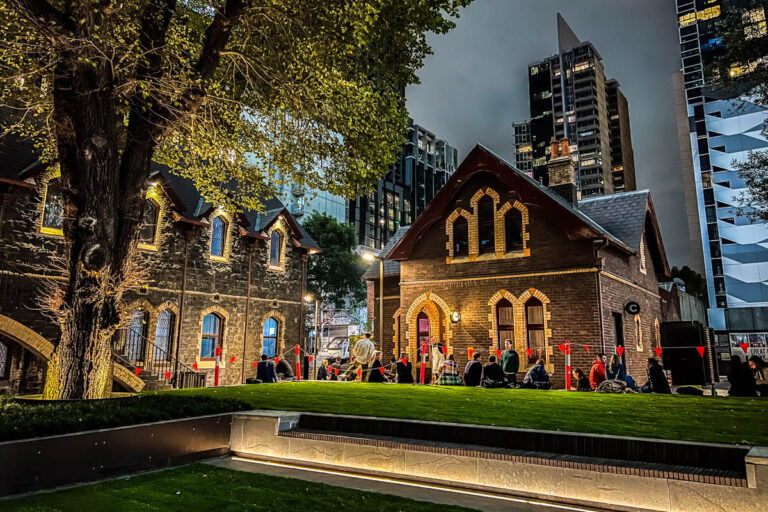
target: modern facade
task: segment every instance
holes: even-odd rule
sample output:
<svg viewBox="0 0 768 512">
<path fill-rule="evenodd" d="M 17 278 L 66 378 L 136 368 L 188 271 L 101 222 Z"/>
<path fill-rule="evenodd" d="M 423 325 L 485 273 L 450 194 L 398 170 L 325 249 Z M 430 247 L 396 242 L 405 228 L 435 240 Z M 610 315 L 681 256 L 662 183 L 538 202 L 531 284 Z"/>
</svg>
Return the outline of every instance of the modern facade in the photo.
<svg viewBox="0 0 768 512">
<path fill-rule="evenodd" d="M 558 13 L 558 53 L 528 66 L 530 114 L 531 120 L 515 124 L 516 167 L 528 173 L 535 179 L 546 186 L 548 180 L 546 167 L 550 142 L 565 137 L 569 139 L 577 169 L 577 185 L 582 197 L 596 196 L 635 189 L 635 173 L 630 131 L 628 104 L 616 81 L 606 79 L 602 58 L 592 43 L 579 40 L 562 16 Z"/>
<path fill-rule="evenodd" d="M 717 22 L 733 9 L 745 9 L 745 37 L 766 37 L 766 15 L 762 2 L 747 0 L 677 0 L 677 10 L 688 127 L 705 273 L 708 285 L 709 299 L 708 319 L 718 334 L 718 344 L 731 348 L 732 353 L 744 355 L 738 344 L 746 340 L 750 346 L 748 353 L 765 355 L 768 330 L 768 224 L 751 222 L 738 212 L 738 196 L 747 189 L 731 163 L 746 159 L 749 151 L 768 149 L 764 125 L 768 112 L 744 97 L 735 97 L 717 86 L 717 77 L 707 70 L 723 49 L 723 39 Z M 748 68 L 734 64 L 730 74 L 748 73 Z"/>
<path fill-rule="evenodd" d="M 347 204 L 347 221 L 354 226 L 358 237 L 358 244 L 364 248 L 380 251 L 400 226 L 410 225 L 419 214 L 423 211 L 453 173 L 458 165 L 458 151 L 445 141 L 437 138 L 435 134 L 418 125 L 409 119 L 406 140 L 398 160 L 393 164 L 387 175 L 378 181 L 374 189 L 370 194 L 352 199 Z"/>
</svg>

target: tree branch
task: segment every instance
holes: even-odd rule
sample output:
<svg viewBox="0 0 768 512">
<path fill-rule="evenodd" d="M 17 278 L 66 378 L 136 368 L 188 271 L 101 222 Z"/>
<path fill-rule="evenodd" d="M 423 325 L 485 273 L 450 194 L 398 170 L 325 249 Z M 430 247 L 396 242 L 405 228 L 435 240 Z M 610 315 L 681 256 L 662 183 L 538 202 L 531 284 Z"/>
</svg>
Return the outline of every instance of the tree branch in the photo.
<svg viewBox="0 0 768 512">
<path fill-rule="evenodd" d="M 55 44 L 60 44 L 65 42 L 73 28 L 70 22 L 65 15 L 50 4 L 45 0 L 6 0 L 11 7 L 22 16 L 30 21 L 35 28 L 44 36 L 50 40 Z"/>
</svg>

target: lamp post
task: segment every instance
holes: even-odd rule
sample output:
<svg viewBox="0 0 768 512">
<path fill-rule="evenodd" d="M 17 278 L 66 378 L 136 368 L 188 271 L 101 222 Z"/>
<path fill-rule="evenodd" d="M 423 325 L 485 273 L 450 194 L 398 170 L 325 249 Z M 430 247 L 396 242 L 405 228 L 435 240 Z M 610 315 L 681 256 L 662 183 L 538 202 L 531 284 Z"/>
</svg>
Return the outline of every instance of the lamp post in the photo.
<svg viewBox="0 0 768 512">
<path fill-rule="evenodd" d="M 379 335 L 380 349 L 383 352 L 383 337 L 384 315 L 383 311 L 384 289 L 383 290 L 384 285 L 383 258 L 377 256 L 369 252 L 365 252 L 362 256 L 364 260 L 371 262 L 375 260 L 379 260 L 379 305 L 380 327 Z"/>
<path fill-rule="evenodd" d="M 318 320 L 318 307 L 319 301 L 314 299 L 311 294 L 306 294 L 303 299 L 305 303 L 311 303 L 313 300 L 315 303 L 314 318 L 315 330 L 315 338 L 313 344 L 312 343 L 313 349 L 313 359 L 313 375 L 317 376 L 316 375 L 317 346 L 318 340 L 318 332 L 317 328 Z M 311 374 L 309 380 L 313 380 Z"/>
</svg>

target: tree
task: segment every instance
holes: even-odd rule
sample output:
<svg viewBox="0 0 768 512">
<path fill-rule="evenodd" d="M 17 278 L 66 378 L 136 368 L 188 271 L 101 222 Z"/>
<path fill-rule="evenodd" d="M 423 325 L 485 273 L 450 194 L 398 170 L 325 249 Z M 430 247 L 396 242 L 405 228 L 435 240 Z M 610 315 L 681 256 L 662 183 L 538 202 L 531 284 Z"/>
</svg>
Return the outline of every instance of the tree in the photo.
<svg viewBox="0 0 768 512">
<path fill-rule="evenodd" d="M 95 398 L 107 395 L 111 381 L 110 338 L 124 319 L 120 306 L 123 295 L 142 278 L 134 259 L 152 159 L 157 159 L 193 181 L 208 201 L 231 208 L 261 208 L 258 197 L 270 196 L 269 181 L 276 169 L 301 184 L 343 195 L 367 190 L 396 157 L 407 122 L 401 91 L 417 79 L 415 73 L 430 50 L 425 37 L 427 30 L 442 34 L 453 27 L 460 8 L 472 0 L 210 0 L 3 0 L 0 4 L 0 106 L 9 117 L 0 129 L 36 138 L 43 148 L 43 158 L 59 167 L 63 188 L 66 286 L 45 302 L 61 327 L 61 336 L 50 362 L 45 391 L 46 398 Z"/>
<path fill-rule="evenodd" d="M 706 302 L 707 302 L 707 284 L 705 279 L 698 273 L 686 265 L 681 268 L 676 266 L 671 269 L 669 281 L 675 278 L 681 279 L 685 284 L 686 292 Z"/>
<path fill-rule="evenodd" d="M 321 253 L 312 258 L 309 262 L 307 274 L 308 280 L 308 287 L 315 296 L 321 298 L 324 303 L 332 304 L 338 308 L 344 307 L 345 300 L 350 299 L 356 303 L 364 302 L 366 292 L 362 277 L 365 269 L 354 249 L 356 245 L 355 229 L 350 225 L 338 222 L 335 218 L 323 213 L 314 212 L 304 221 L 303 226 L 321 248 Z"/>
</svg>

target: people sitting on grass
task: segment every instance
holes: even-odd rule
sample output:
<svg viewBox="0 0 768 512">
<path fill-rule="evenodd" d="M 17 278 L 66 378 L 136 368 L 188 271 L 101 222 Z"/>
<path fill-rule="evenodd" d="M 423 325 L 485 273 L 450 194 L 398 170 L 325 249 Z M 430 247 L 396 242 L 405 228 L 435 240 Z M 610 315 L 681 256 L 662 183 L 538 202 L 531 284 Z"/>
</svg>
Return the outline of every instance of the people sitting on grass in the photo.
<svg viewBox="0 0 768 512">
<path fill-rule="evenodd" d="M 356 356 L 352 356 L 352 357 L 348 359 L 348 362 L 345 369 L 343 364 L 342 367 L 343 373 L 340 373 L 340 380 L 351 381 L 359 380 L 362 378 L 360 376 L 363 369 L 363 365 L 359 361 Z"/>
<path fill-rule="evenodd" d="M 330 380 L 334 381 L 338 380 L 338 376 L 341 370 L 341 357 L 337 354 L 333 359 L 333 363 L 329 366 Z"/>
<path fill-rule="evenodd" d="M 289 381 L 294 380 L 294 373 L 292 369 L 290 364 L 284 359 L 279 359 L 278 363 L 275 365 L 275 369 L 277 376 L 277 381 Z"/>
<path fill-rule="evenodd" d="M 505 339 L 505 349 L 501 355 L 501 365 L 504 372 L 507 383 L 513 387 L 517 387 L 517 373 L 519 370 L 520 360 L 519 355 L 514 348 L 512 341 L 509 339 Z"/>
<path fill-rule="evenodd" d="M 756 389 L 759 396 L 764 397 L 768 396 L 768 365 L 760 356 L 754 355 L 749 358 L 749 366 L 753 372 L 756 384 Z"/>
<path fill-rule="evenodd" d="M 383 370 L 384 366 L 382 363 L 382 352 L 377 350 L 374 354 L 374 359 L 369 372 L 368 378 L 368 382 L 375 383 L 379 383 L 386 382 L 385 374 Z"/>
<path fill-rule="evenodd" d="M 400 359 L 396 364 L 397 384 L 414 384 L 413 373 L 413 365 L 408 359 L 407 353 L 403 352 L 401 355 Z"/>
<path fill-rule="evenodd" d="M 263 383 L 272 383 L 277 381 L 274 363 L 270 360 L 266 354 L 261 354 L 261 361 L 257 365 L 257 371 L 256 378 Z"/>
<path fill-rule="evenodd" d="M 439 376 L 435 384 L 445 386 L 452 386 L 461 385 L 461 380 L 459 373 L 458 365 L 455 361 L 453 354 L 449 354 L 439 370 Z"/>
<path fill-rule="evenodd" d="M 576 391 L 593 391 L 589 382 L 589 380 L 581 369 L 574 369 L 572 372 L 573 379 L 576 381 Z"/>
<path fill-rule="evenodd" d="M 477 387 L 481 384 L 483 368 L 481 360 L 481 353 L 474 353 L 472 358 L 465 367 L 464 372 L 464 382 L 465 386 Z"/>
<path fill-rule="evenodd" d="M 320 368 L 318 368 L 316 378 L 318 380 L 328 380 L 329 376 L 329 359 L 323 359 Z"/>
<path fill-rule="evenodd" d="M 648 379 L 645 385 L 640 389 L 644 393 L 671 394 L 671 390 L 662 366 L 658 362 L 656 358 L 648 358 L 647 363 L 647 375 Z"/>
<path fill-rule="evenodd" d="M 391 357 L 389 363 L 386 368 L 385 372 L 385 376 L 388 382 L 392 382 L 390 383 L 396 382 L 397 378 L 397 360 L 395 357 Z"/>
<path fill-rule="evenodd" d="M 607 357 L 604 353 L 600 353 L 597 358 L 593 363 L 590 371 L 589 378 L 590 384 L 593 389 L 597 389 L 600 383 L 606 379 L 606 375 L 605 362 L 607 361 Z"/>
<path fill-rule="evenodd" d="M 728 381 L 731 385 L 728 394 L 729 396 L 752 397 L 758 396 L 757 394 L 755 378 L 749 368 L 742 364 L 740 355 L 731 355 L 730 366 L 727 376 Z"/>
<path fill-rule="evenodd" d="M 544 366 L 545 362 L 543 359 L 538 359 L 525 375 L 521 388 L 532 389 L 543 389 L 547 390 L 552 388 L 550 381 L 551 374 L 547 373 Z"/>
<path fill-rule="evenodd" d="M 605 371 L 606 375 L 606 379 L 611 380 L 619 380 L 624 381 L 626 376 L 626 370 L 625 366 L 622 362 L 618 354 L 614 354 L 610 359 L 610 363 L 606 366 Z"/>
<path fill-rule="evenodd" d="M 489 362 L 483 367 L 482 382 L 482 386 L 486 388 L 496 388 L 505 387 L 505 376 L 501 365 L 497 363 L 496 356 L 492 355 L 489 358 Z"/>
</svg>

